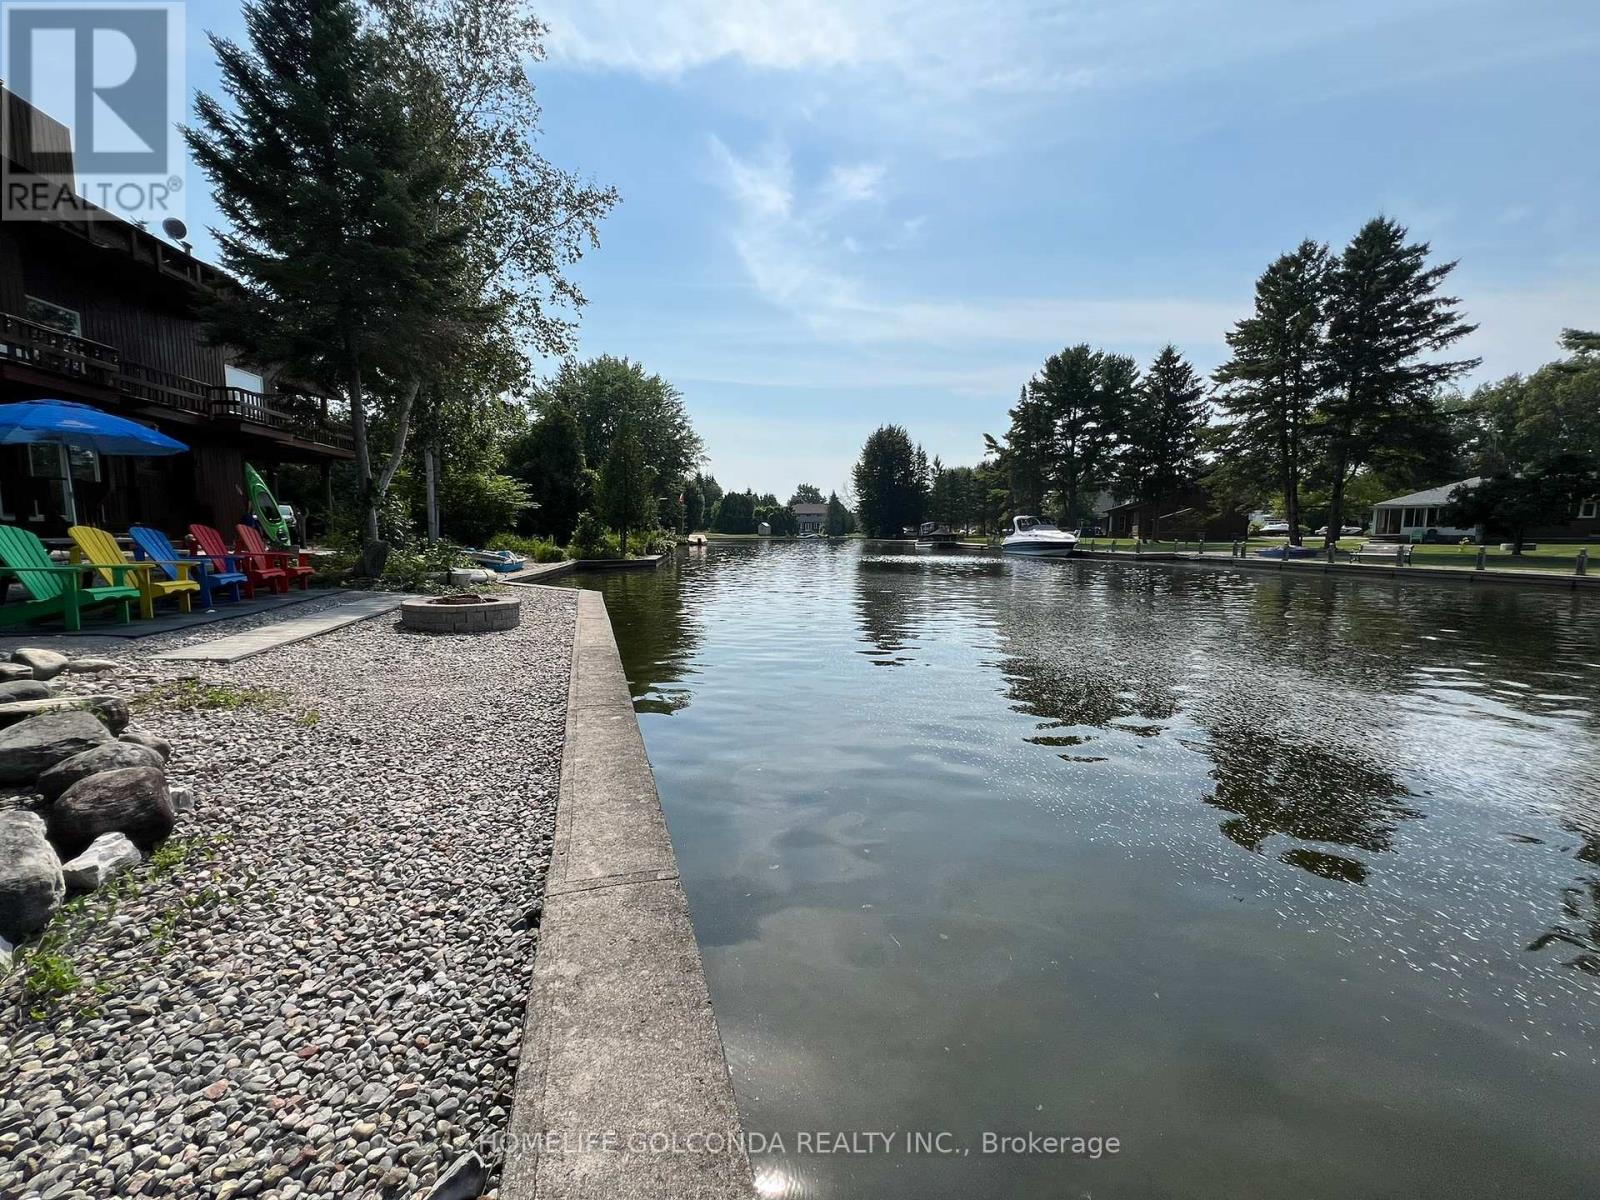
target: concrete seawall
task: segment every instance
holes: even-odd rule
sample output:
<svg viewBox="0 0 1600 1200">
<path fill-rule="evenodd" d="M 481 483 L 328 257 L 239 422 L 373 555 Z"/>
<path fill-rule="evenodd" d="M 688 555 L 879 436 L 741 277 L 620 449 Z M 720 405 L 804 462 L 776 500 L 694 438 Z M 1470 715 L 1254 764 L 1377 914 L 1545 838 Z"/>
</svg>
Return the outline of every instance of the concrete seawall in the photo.
<svg viewBox="0 0 1600 1200">
<path fill-rule="evenodd" d="M 1139 553 L 1129 550 L 1120 552 L 1080 551 L 1073 557 L 1084 560 L 1128 564 L 1179 565 L 1217 570 L 1236 570 L 1306 575 L 1332 575 L 1371 580 L 1393 580 L 1453 587 L 1463 585 L 1551 589 L 1590 593 L 1600 589 L 1600 574 L 1581 576 L 1549 570 L 1488 570 L 1427 566 L 1391 566 L 1368 563 L 1328 562 L 1321 559 L 1287 560 L 1158 551 Z"/>
<path fill-rule="evenodd" d="M 565 1198 L 723 1200 L 754 1195 L 750 1166 L 738 1140 L 740 1125 L 728 1070 L 672 848 L 603 599 L 598 592 L 580 591 L 554 847 L 517 1077 L 500 1197 L 504 1200 L 561 1200 Z"/>
</svg>

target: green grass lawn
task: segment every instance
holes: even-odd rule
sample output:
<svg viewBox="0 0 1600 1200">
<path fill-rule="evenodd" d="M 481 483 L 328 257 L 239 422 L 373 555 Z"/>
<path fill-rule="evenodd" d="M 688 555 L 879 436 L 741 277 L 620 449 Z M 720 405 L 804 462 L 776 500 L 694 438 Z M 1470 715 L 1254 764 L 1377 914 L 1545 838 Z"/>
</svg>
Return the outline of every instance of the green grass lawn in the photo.
<svg viewBox="0 0 1600 1200">
<path fill-rule="evenodd" d="M 1518 556 L 1499 549 L 1498 543 L 1489 543 L 1485 567 L 1492 570 L 1541 570 L 1572 573 L 1582 544 L 1543 544 Z M 1415 567 L 1449 567 L 1471 570 L 1476 564 L 1478 546 L 1441 543 L 1423 543 L 1414 545 L 1410 562 Z M 1133 554 L 1135 545 L 1130 539 L 1090 538 L 1079 542 L 1083 549 Z M 1157 541 L 1141 543 L 1142 553 L 1179 552 L 1192 553 L 1198 549 L 1198 543 L 1191 541 Z M 1246 541 L 1247 554 L 1254 554 L 1257 550 L 1281 546 L 1285 539 L 1279 537 L 1257 538 Z M 1228 554 L 1231 544 L 1228 540 L 1208 540 L 1205 545 L 1208 554 Z M 1337 547 L 1344 552 L 1351 552 L 1369 540 L 1363 537 L 1341 538 Z M 1595 574 L 1600 574 L 1600 543 L 1591 543 L 1587 546 Z M 1322 542 L 1308 535 L 1303 541 L 1306 546 L 1321 550 Z M 1376 565 L 1385 565 L 1380 561 L 1370 560 Z"/>
</svg>

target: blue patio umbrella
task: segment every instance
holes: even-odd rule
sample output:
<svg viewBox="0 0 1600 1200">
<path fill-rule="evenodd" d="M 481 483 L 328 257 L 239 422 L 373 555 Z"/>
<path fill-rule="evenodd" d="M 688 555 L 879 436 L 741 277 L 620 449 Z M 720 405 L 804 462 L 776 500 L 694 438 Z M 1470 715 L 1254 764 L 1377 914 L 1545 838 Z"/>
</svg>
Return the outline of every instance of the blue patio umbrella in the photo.
<svg viewBox="0 0 1600 1200">
<path fill-rule="evenodd" d="M 48 399 L 0 405 L 0 445 L 43 443 L 90 449 L 104 455 L 137 456 L 161 456 L 187 452 L 186 445 L 152 428 L 77 402 Z M 65 480 L 69 522 L 77 521 L 70 466 Z"/>
</svg>

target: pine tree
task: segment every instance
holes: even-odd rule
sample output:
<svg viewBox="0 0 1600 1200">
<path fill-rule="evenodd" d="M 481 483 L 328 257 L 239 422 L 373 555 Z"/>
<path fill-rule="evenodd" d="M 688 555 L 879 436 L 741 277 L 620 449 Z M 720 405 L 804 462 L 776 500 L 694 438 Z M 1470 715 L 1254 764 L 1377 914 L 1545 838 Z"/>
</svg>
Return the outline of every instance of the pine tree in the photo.
<svg viewBox="0 0 1600 1200">
<path fill-rule="evenodd" d="M 198 125 L 185 135 L 230 228 L 217 233 L 222 262 L 238 282 L 218 295 L 206 319 L 212 337 L 300 377 L 343 388 L 350 410 L 370 565 L 378 552 L 377 511 L 398 464 L 415 390 L 395 386 L 418 360 L 439 346 L 439 314 L 459 311 L 462 229 L 439 204 L 448 167 L 424 142 L 388 69 L 379 40 L 363 29 L 361 12 L 351 0 L 259 0 L 244 9 L 250 48 L 212 36 L 231 112 L 205 94 L 197 100 Z M 372 404 L 394 407 L 397 452 L 375 479 L 368 435 Z"/>
<path fill-rule="evenodd" d="M 848 531 L 848 514 L 836 492 L 830 492 L 826 502 L 825 531 L 829 537 L 836 537 L 845 535 Z"/>
<path fill-rule="evenodd" d="M 1327 390 L 1318 406 L 1317 422 L 1325 443 L 1325 467 L 1331 488 L 1327 538 L 1330 546 L 1337 540 L 1343 519 L 1345 489 L 1352 475 L 1408 423 L 1431 417 L 1439 388 L 1478 365 L 1479 359 L 1444 361 L 1436 356 L 1476 328 L 1458 312 L 1459 299 L 1439 294 L 1439 288 L 1457 263 L 1428 266 L 1428 243 L 1406 243 L 1407 230 L 1389 218 L 1378 217 L 1364 225 L 1338 259 L 1327 279 L 1326 336 Z"/>
<path fill-rule="evenodd" d="M 1000 456 L 1007 470 L 1013 508 L 1016 512 L 1032 514 L 1041 512 L 1054 458 L 1053 426 L 1049 410 L 1043 398 L 1030 386 L 1023 386 L 1016 406 L 1009 410 L 1010 424 L 1006 433 L 1004 451 L 990 438 L 991 451 Z"/>
<path fill-rule="evenodd" d="M 1117 485 L 1119 494 L 1155 501 L 1172 500 L 1192 486 L 1200 471 L 1200 453 L 1207 413 L 1202 380 L 1171 343 L 1155 357 L 1123 421 L 1123 443 L 1117 456 Z"/>
<path fill-rule="evenodd" d="M 1301 545 L 1301 490 L 1310 457 L 1306 433 L 1325 384 L 1323 302 L 1330 262 L 1326 246 L 1308 239 L 1270 265 L 1256 283 L 1254 312 L 1225 336 L 1233 356 L 1214 373 L 1220 409 L 1231 420 L 1216 432 L 1225 465 L 1213 474 L 1219 487 L 1234 492 L 1275 490 L 1281 497 L 1292 543 Z"/>
</svg>

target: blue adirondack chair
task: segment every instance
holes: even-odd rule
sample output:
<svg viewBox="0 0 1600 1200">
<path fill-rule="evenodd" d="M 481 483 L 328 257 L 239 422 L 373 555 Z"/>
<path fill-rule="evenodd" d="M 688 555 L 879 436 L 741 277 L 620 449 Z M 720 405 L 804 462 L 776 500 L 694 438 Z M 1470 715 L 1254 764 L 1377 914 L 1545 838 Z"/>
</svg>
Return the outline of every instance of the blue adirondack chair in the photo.
<svg viewBox="0 0 1600 1200">
<path fill-rule="evenodd" d="M 182 574 L 177 564 L 180 560 L 192 566 L 195 578 L 200 586 L 201 605 L 205 608 L 211 608 L 218 593 L 231 592 L 231 599 L 238 601 L 242 599 L 248 586 L 247 576 L 230 559 L 219 565 L 208 559 L 182 557 L 164 533 L 151 527 L 135 525 L 128 532 L 134 546 L 135 560 L 152 560 L 171 579 L 177 580 Z"/>
</svg>

